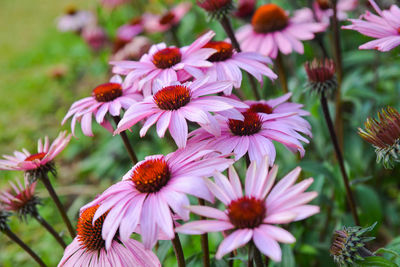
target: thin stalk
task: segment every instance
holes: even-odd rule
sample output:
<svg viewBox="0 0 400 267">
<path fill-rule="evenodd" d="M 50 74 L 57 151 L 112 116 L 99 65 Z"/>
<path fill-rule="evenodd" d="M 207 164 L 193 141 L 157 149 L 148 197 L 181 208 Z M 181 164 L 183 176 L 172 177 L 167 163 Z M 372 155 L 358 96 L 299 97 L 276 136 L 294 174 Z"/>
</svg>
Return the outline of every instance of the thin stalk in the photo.
<svg viewBox="0 0 400 267">
<path fill-rule="evenodd" d="M 279 78 L 282 89 L 285 94 L 289 92 L 287 81 L 286 73 L 285 70 L 284 65 L 281 54 L 279 51 L 276 60 L 276 67 L 278 74 L 278 78 Z"/>
<path fill-rule="evenodd" d="M 238 42 L 236 38 L 230 21 L 228 17 L 224 15 L 220 20 L 220 23 L 228 36 L 230 39 L 233 46 L 237 52 L 241 52 L 240 44 Z M 260 93 L 259 93 L 256 79 L 253 76 L 246 72 L 248 76 L 253 93 L 257 101 L 261 99 Z"/>
<path fill-rule="evenodd" d="M 261 254 L 257 247 L 254 244 L 254 261 L 256 266 L 259 267 L 263 267 L 264 265 L 263 263 Z"/>
<path fill-rule="evenodd" d="M 210 267 L 209 247 L 208 240 L 208 235 L 209 234 L 205 233 L 201 235 L 201 245 L 203 253 L 203 266 L 206 267 Z M 205 206 L 205 202 L 204 200 L 199 198 L 198 200 L 200 205 Z M 201 215 L 201 220 L 205 220 L 206 218 L 202 216 Z"/>
<path fill-rule="evenodd" d="M 63 220 L 66 225 L 71 237 L 74 238 L 76 234 L 75 230 L 70 221 L 67 215 L 64 207 L 54 189 L 52 185 L 46 172 L 42 172 L 42 175 L 40 175 L 40 178 L 47 190 L 50 196 L 56 205 L 58 210 L 61 215 Z"/>
<path fill-rule="evenodd" d="M 332 1 L 333 8 L 332 25 L 333 35 L 334 53 L 335 57 L 336 73 L 337 79 L 336 102 L 335 127 L 337 132 L 339 144 L 341 149 L 343 150 L 343 126 L 342 107 L 341 92 L 341 88 L 343 76 L 342 58 L 341 47 L 341 42 L 340 35 L 339 22 L 337 18 L 337 0 Z"/>
<path fill-rule="evenodd" d="M 43 218 L 37 213 L 32 216 L 48 231 L 57 241 L 65 250 L 66 246 L 66 245 L 64 241 L 54 228 Z"/>
<path fill-rule="evenodd" d="M 16 243 L 36 261 L 39 265 L 39 266 L 46 267 L 46 265 L 40 257 L 26 244 L 20 239 L 7 227 L 3 231 L 3 233 L 9 237 L 10 239 Z"/>
<path fill-rule="evenodd" d="M 179 237 L 179 236 L 176 232 L 175 234 L 175 238 L 171 240 L 172 242 L 173 248 L 177 259 L 178 267 L 185 267 L 185 260 L 181 243 Z"/>
<path fill-rule="evenodd" d="M 171 35 L 174 42 L 177 47 L 180 47 L 181 45 L 180 41 L 178 37 L 177 31 L 177 27 L 176 26 L 172 26 L 170 30 Z"/>
<path fill-rule="evenodd" d="M 339 163 L 340 169 L 345 187 L 347 200 L 350 207 L 351 212 L 353 216 L 354 221 L 356 225 L 360 225 L 359 218 L 357 214 L 355 202 L 350 186 L 348 177 L 344 166 L 344 162 L 341 150 L 334 130 L 334 126 L 330 115 L 328 107 L 327 100 L 323 93 L 321 96 L 321 104 L 330 135 L 333 144 L 337 159 Z"/>
<path fill-rule="evenodd" d="M 328 53 L 323 41 L 323 33 L 317 33 L 314 38 L 315 42 L 319 45 L 320 48 L 324 58 L 329 58 Z M 313 7 L 313 2 L 312 0 L 308 0 L 308 4 L 309 8 L 313 11 L 313 16 L 315 21 L 318 21 L 315 11 Z"/>
<path fill-rule="evenodd" d="M 228 264 L 229 267 L 234 267 L 234 259 L 229 259 Z M 233 251 L 231 252 L 230 253 L 230 258 L 234 258 L 235 256 Z"/>
<path fill-rule="evenodd" d="M 130 143 L 128 138 L 126 134 L 126 131 L 124 131 L 119 134 L 121 137 L 128 153 L 131 160 L 134 166 L 137 162 L 138 162 L 138 160 L 135 152 Z M 118 116 L 113 116 L 114 121 L 117 127 L 118 124 L 120 120 L 120 117 Z"/>
<path fill-rule="evenodd" d="M 248 245 L 248 256 L 247 267 L 253 267 L 254 246 L 253 242 L 250 242 Z"/>
</svg>

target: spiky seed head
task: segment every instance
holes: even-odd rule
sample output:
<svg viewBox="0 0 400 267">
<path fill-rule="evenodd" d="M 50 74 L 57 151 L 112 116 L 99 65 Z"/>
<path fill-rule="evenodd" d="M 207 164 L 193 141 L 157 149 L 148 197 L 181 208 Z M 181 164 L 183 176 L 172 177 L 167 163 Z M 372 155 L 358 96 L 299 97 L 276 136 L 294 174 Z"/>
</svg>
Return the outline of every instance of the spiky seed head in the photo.
<svg viewBox="0 0 400 267">
<path fill-rule="evenodd" d="M 231 12 L 234 8 L 234 6 L 232 0 L 196 0 L 197 4 L 206 11 L 212 19 L 220 19 L 224 16 Z"/>
<path fill-rule="evenodd" d="M 315 58 L 311 61 L 306 62 L 304 66 L 308 77 L 308 86 L 311 90 L 320 95 L 323 94 L 328 98 L 332 98 L 337 87 L 337 83 L 335 75 L 335 65 L 332 59 L 328 59 L 320 60 Z"/>
</svg>

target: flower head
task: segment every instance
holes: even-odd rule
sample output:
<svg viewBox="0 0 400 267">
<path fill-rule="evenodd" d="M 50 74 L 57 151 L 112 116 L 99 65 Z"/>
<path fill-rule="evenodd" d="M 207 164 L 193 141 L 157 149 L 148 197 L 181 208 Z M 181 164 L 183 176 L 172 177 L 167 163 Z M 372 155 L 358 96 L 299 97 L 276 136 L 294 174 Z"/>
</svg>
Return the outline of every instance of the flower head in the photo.
<svg viewBox="0 0 400 267">
<path fill-rule="evenodd" d="M 235 12 L 233 14 L 237 17 L 244 19 L 249 18 L 251 18 L 255 11 L 256 4 L 256 0 L 238 0 L 237 8 Z"/>
<path fill-rule="evenodd" d="M 211 201 L 214 199 L 204 183 L 204 177 L 210 177 L 214 171 L 224 171 L 233 161 L 222 156 L 210 156 L 205 158 L 210 152 L 201 149 L 200 145 L 196 145 L 191 148 L 180 149 L 166 156 L 160 155 L 146 157 L 143 161 L 138 163 L 124 176 L 122 181 L 110 187 L 99 197 L 82 209 L 100 204 L 100 206 L 94 217 L 94 221 L 101 216 L 111 208 L 108 216 L 105 220 L 102 235 L 106 242 L 106 247 L 109 247 L 116 232 L 119 231 L 120 237 L 122 241 L 128 240 L 132 232 L 136 232 L 140 223 L 142 240 L 146 249 L 152 248 L 156 242 L 160 233 L 170 239 L 174 239 L 173 215 L 171 211 L 184 220 L 189 219 L 189 211 L 183 208 L 189 204 L 188 194 Z"/>
<path fill-rule="evenodd" d="M 332 1 L 333 0 L 315 0 L 312 5 L 314 12 L 316 18 L 318 22 L 322 22 L 329 23 L 330 18 L 333 16 Z M 338 0 L 337 3 L 337 17 L 339 20 L 343 20 L 347 19 L 347 12 L 354 10 L 358 5 L 358 0 Z"/>
<path fill-rule="evenodd" d="M 0 170 L 13 170 L 24 171 L 28 176 L 31 182 L 35 180 L 44 172 L 46 173 L 50 171 L 55 175 L 56 171 L 54 166 L 53 159 L 66 147 L 72 136 L 65 131 L 60 133 L 56 139 L 50 145 L 48 136 L 46 136 L 43 144 L 42 139 L 39 139 L 38 144 L 38 153 L 32 154 L 24 148 L 22 152 L 18 151 L 15 151 L 13 156 L 3 155 L 4 160 L 0 160 Z"/>
<path fill-rule="evenodd" d="M 182 19 L 191 8 L 192 4 L 187 2 L 183 2 L 169 10 L 165 11 L 162 15 L 152 14 L 147 13 L 143 15 L 143 26 L 146 31 L 150 33 L 161 32 L 165 32 L 178 25 Z"/>
<path fill-rule="evenodd" d="M 114 65 L 112 72 L 123 75 L 127 75 L 125 80 L 127 84 L 131 85 L 138 81 L 139 90 L 143 90 L 144 97 L 152 94 L 153 84 L 157 78 L 166 82 L 181 80 L 185 80 L 191 77 L 199 78 L 203 76 L 202 68 L 212 67 L 212 63 L 206 60 L 216 51 L 210 48 L 203 48 L 203 46 L 209 42 L 216 33 L 210 31 L 199 38 L 189 46 L 180 48 L 174 47 L 167 47 L 165 43 L 156 44 L 151 47 L 148 53 L 143 55 L 139 61 L 112 61 L 111 64 Z"/>
<path fill-rule="evenodd" d="M 96 23 L 96 19 L 95 15 L 91 12 L 78 10 L 74 7 L 70 6 L 66 10 L 65 14 L 57 19 L 57 27 L 59 31 L 64 32 L 79 32 L 85 27 L 88 25 L 94 24 Z"/>
<path fill-rule="evenodd" d="M 81 123 L 82 132 L 87 136 L 93 136 L 91 122 L 92 124 L 92 116 L 95 116 L 96 121 L 102 126 L 111 132 L 115 131 L 114 130 L 109 121 L 105 117 L 108 112 L 112 116 L 119 116 L 122 108 L 126 109 L 143 98 L 141 94 L 136 91 L 134 87 L 128 86 L 123 82 L 121 76 L 116 75 L 111 78 L 109 83 L 102 84 L 93 89 L 92 96 L 84 98 L 73 103 L 62 122 L 64 124 L 68 118 L 72 117 L 71 126 L 72 133 L 74 134 L 76 121 L 80 121 Z"/>
<path fill-rule="evenodd" d="M 35 194 L 36 182 L 29 184 L 26 178 L 24 181 L 24 187 L 18 179 L 16 184 L 9 182 L 14 192 L 10 191 L 4 191 L 0 192 L 0 201 L 3 205 L 5 209 L 9 211 L 16 212 L 22 219 L 26 219 L 28 215 L 33 215 L 37 214 L 37 205 L 40 204 L 40 200 Z"/>
<path fill-rule="evenodd" d="M 373 0 L 369 0 L 369 2 L 378 14 L 379 15 L 374 15 L 368 11 L 364 14 L 358 19 L 348 19 L 353 24 L 341 27 L 344 29 L 356 30 L 362 34 L 377 39 L 366 43 L 360 46 L 359 49 L 375 49 L 383 52 L 387 52 L 400 45 L 400 9 L 397 5 L 392 5 L 389 10 L 381 10 L 378 6 Z"/>
<path fill-rule="evenodd" d="M 277 75 L 265 64 L 271 64 L 272 62 L 270 59 L 257 53 L 251 52 L 236 52 L 230 43 L 222 41 L 210 41 L 203 47 L 215 49 L 217 51 L 207 59 L 214 64 L 205 70 L 206 75 L 210 76 L 210 81 L 232 81 L 235 88 L 240 88 L 242 79 L 241 69 L 243 69 L 255 77 L 259 82 L 263 82 L 263 76 L 267 76 L 269 79 L 273 80 L 277 78 Z M 231 90 L 228 90 L 223 93 L 230 96 Z"/>
<path fill-rule="evenodd" d="M 333 237 L 332 244 L 330 249 L 330 253 L 334 258 L 335 262 L 336 262 L 342 266 L 352 266 L 358 260 L 362 261 L 364 257 L 373 255 L 365 248 L 365 244 L 370 241 L 376 238 L 372 237 L 368 237 L 362 236 L 367 232 L 372 231 L 376 224 L 375 223 L 369 227 L 364 228 L 356 226 L 357 227 L 344 227 L 344 229 L 335 231 Z"/>
<path fill-rule="evenodd" d="M 145 250 L 141 243 L 133 239 L 128 239 L 123 242 L 120 241 L 117 235 L 114 236 L 110 245 L 106 250 L 105 246 L 105 242 L 102 238 L 101 232 L 104 226 L 106 217 L 108 216 L 108 211 L 101 216 L 93 221 L 93 218 L 99 206 L 93 206 L 81 212 L 77 226 L 77 235 L 72 242 L 66 249 L 63 257 L 57 267 L 66 266 L 75 266 L 79 267 L 90 266 L 142 266 L 157 267 L 161 265 L 155 254 L 149 250 Z"/>
<path fill-rule="evenodd" d="M 214 112 L 231 111 L 230 117 L 241 117 L 240 113 L 233 108 L 238 108 L 247 107 L 247 105 L 239 101 L 226 97 L 209 95 L 216 93 L 231 90 L 232 86 L 232 82 L 214 82 L 208 83 L 208 78 L 204 77 L 193 82 L 182 83 L 178 82 L 167 83 L 157 80 L 155 87 L 156 93 L 152 96 L 148 96 L 144 100 L 133 105 L 127 110 L 123 118 L 118 125 L 116 133 L 126 130 L 142 120 L 146 120 L 140 132 L 141 137 L 145 135 L 147 131 L 153 124 L 157 123 L 157 133 L 159 137 L 163 138 L 167 128 L 179 148 L 185 147 L 188 135 L 188 129 L 187 120 L 198 123 L 214 134 L 219 134 L 219 128 L 215 129 L 216 125 L 214 118 L 209 112 Z"/>
<path fill-rule="evenodd" d="M 121 41 L 130 42 L 134 36 L 135 37 L 143 31 L 143 21 L 142 17 L 135 17 L 128 22 L 130 23 L 125 24 L 118 28 L 116 38 Z"/>
<path fill-rule="evenodd" d="M 98 51 L 102 49 L 107 45 L 108 39 L 108 38 L 104 29 L 98 25 L 89 25 L 85 27 L 84 27 L 81 34 L 82 37 L 88 45 L 93 51 Z"/>
<path fill-rule="evenodd" d="M 283 104 L 282 109 L 276 107 L 286 101 L 284 98 L 280 98 L 276 101 L 266 102 L 247 102 L 251 108 L 242 110 L 244 120 L 230 119 L 217 115 L 216 119 L 221 129 L 221 134 L 218 136 L 214 136 L 203 129 L 199 129 L 192 132 L 188 143 L 205 143 L 207 147 L 225 154 L 233 152 L 235 156 L 235 160 L 239 160 L 243 156 L 248 153 L 250 160 L 260 162 L 268 154 L 271 166 L 275 162 L 276 151 L 272 141 L 276 141 L 286 146 L 289 150 L 294 152 L 299 151 L 301 156 L 304 156 L 305 151 L 300 141 L 308 143 L 308 140 L 297 132 L 304 133 L 311 135 L 308 123 L 301 119 L 299 114 L 306 115 L 300 108 L 301 106 L 295 104 L 291 105 Z M 290 97 L 290 95 L 286 95 L 285 98 Z"/>
<path fill-rule="evenodd" d="M 212 219 L 190 222 L 176 228 L 177 232 L 189 234 L 201 234 L 209 232 L 231 231 L 220 245 L 215 258 L 220 259 L 226 254 L 246 244 L 252 240 L 260 251 L 275 261 L 281 261 L 281 252 L 278 242 L 285 243 L 294 243 L 295 239 L 292 234 L 282 228 L 275 226 L 275 224 L 285 224 L 290 222 L 302 220 L 319 212 L 320 207 L 306 204 L 317 196 L 317 192 L 304 192 L 313 182 L 312 177 L 297 184 L 294 184 L 300 173 L 299 167 L 288 174 L 273 187 L 278 169 L 275 165 L 270 171 L 267 156 L 258 165 L 254 160 L 250 165 L 246 173 L 245 188 L 244 196 L 240 180 L 232 165 L 229 169 L 229 179 L 220 173 L 214 173 L 215 183 L 207 180 L 208 189 L 227 207 L 224 211 L 206 206 L 193 206 L 187 207 L 191 212 Z"/>
<path fill-rule="evenodd" d="M 279 51 L 285 54 L 289 54 L 294 50 L 302 55 L 304 51 L 303 43 L 302 45 L 301 40 L 309 40 L 314 38 L 314 33 L 324 31 L 327 25 L 322 23 L 310 22 L 308 17 L 305 17 L 299 13 L 295 12 L 294 17 L 290 18 L 287 12 L 277 5 L 275 4 L 266 4 L 259 7 L 255 12 L 252 18 L 251 23 L 242 27 L 238 30 L 236 35 L 243 51 L 254 52 L 258 52 L 269 57 L 276 58 Z"/>
<path fill-rule="evenodd" d="M 232 0 L 196 0 L 197 4 L 206 11 L 213 18 L 219 19 L 229 13 L 233 9 L 233 5 Z"/>
<path fill-rule="evenodd" d="M 395 109 L 391 107 L 386 107 L 388 108 L 382 110 L 378 115 L 378 119 L 368 118 L 365 124 L 365 130 L 358 128 L 359 135 L 366 141 L 373 145 L 375 149 L 377 156 L 377 162 L 383 161 L 384 166 L 387 168 L 393 167 L 394 162 L 400 162 L 400 116 L 399 112 Z"/>
<path fill-rule="evenodd" d="M 335 94 L 333 94 L 337 87 L 337 83 L 335 75 L 335 65 L 332 59 L 328 59 L 322 60 L 314 59 L 313 61 L 309 61 L 305 63 L 304 67 L 308 76 L 309 84 L 308 83 L 309 88 L 319 95 L 323 94 L 326 96 L 331 97 Z"/>
</svg>

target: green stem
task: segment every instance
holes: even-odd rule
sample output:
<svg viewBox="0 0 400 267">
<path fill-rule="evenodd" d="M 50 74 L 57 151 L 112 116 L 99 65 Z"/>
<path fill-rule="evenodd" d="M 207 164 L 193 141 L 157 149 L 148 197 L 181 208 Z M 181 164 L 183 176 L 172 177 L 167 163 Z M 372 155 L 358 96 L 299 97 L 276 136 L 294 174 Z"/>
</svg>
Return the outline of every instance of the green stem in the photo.
<svg viewBox="0 0 400 267">
<path fill-rule="evenodd" d="M 185 261 L 184 255 L 181 243 L 179 237 L 179 236 L 176 232 L 175 234 L 175 238 L 171 240 L 172 242 L 173 247 L 177 261 L 178 267 L 184 267 L 186 266 Z"/>
<path fill-rule="evenodd" d="M 209 234 L 205 233 L 201 235 L 201 244 L 203 255 L 203 266 L 206 267 L 210 267 L 210 263 L 209 248 L 208 239 L 208 235 Z M 198 200 L 200 205 L 205 206 L 206 206 L 205 202 L 204 200 L 199 198 Z M 206 218 L 202 216 L 201 215 L 201 220 L 205 220 Z"/>
<path fill-rule="evenodd" d="M 52 235 L 63 248 L 64 250 L 66 247 L 66 245 L 64 241 L 61 237 L 49 223 L 37 213 L 32 216 L 49 232 Z"/>
<path fill-rule="evenodd" d="M 282 56 L 280 52 L 279 51 L 276 60 L 276 66 L 278 74 L 278 78 L 279 78 L 282 89 L 285 94 L 289 92 L 287 80 L 286 74 L 283 61 Z"/>
<path fill-rule="evenodd" d="M 119 134 L 121 137 L 123 141 L 125 147 L 134 166 L 138 161 L 138 160 L 135 152 L 130 143 L 125 131 L 124 131 Z M 120 117 L 118 116 L 113 116 L 114 121 L 116 125 L 117 128 L 120 120 Z"/>
</svg>

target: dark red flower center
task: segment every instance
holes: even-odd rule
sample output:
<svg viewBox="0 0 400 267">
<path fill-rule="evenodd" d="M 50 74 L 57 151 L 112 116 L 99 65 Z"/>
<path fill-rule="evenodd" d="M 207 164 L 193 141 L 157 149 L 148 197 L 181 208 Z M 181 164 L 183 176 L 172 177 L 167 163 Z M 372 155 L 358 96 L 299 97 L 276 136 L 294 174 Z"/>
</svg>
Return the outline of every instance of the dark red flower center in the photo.
<svg viewBox="0 0 400 267">
<path fill-rule="evenodd" d="M 78 221 L 77 226 L 77 237 L 81 245 L 86 249 L 90 251 L 93 251 L 101 249 L 105 247 L 105 242 L 102 237 L 102 230 L 103 224 L 108 212 L 105 213 L 94 222 L 94 224 L 92 223 L 95 213 L 100 205 L 98 205 L 89 208 L 82 212 Z"/>
<path fill-rule="evenodd" d="M 92 96 L 99 102 L 109 102 L 121 96 L 122 96 L 123 92 L 122 89 L 121 84 L 117 83 L 106 83 L 98 86 L 92 91 Z"/>
<path fill-rule="evenodd" d="M 240 229 L 247 228 L 255 228 L 259 226 L 263 221 L 266 215 L 266 209 L 264 201 L 257 199 L 253 197 L 248 197 L 246 196 L 239 199 L 233 201 L 229 204 L 228 209 L 228 216 L 231 223 L 235 226 Z"/>
<path fill-rule="evenodd" d="M 262 122 L 258 114 L 250 111 L 247 111 L 241 114 L 245 117 L 243 121 L 231 119 L 229 119 L 228 124 L 231 131 L 234 135 L 241 136 L 247 136 L 252 135 L 257 133 L 261 130 Z"/>
<path fill-rule="evenodd" d="M 231 6 L 232 2 L 232 0 L 197 0 L 197 3 L 200 7 L 209 12 L 216 12 L 221 11 L 221 9 L 229 8 Z"/>
<path fill-rule="evenodd" d="M 266 4 L 259 7 L 255 12 L 252 18 L 252 23 L 254 31 L 258 33 L 268 33 L 281 30 L 285 28 L 289 24 L 289 19 L 285 11 L 285 10 L 274 4 Z"/>
<path fill-rule="evenodd" d="M 173 47 L 171 48 L 165 48 L 159 51 L 153 55 L 153 60 L 151 61 L 155 64 L 154 65 L 161 69 L 166 69 L 171 67 L 180 62 L 181 62 L 181 54 L 179 48 L 175 48 Z"/>
<path fill-rule="evenodd" d="M 161 158 L 157 159 L 151 159 L 146 161 L 137 167 L 133 173 L 131 178 L 137 190 L 143 193 L 153 193 L 158 192 L 161 188 L 167 184 L 171 177 L 170 171 L 167 163 L 164 159 Z"/>
<path fill-rule="evenodd" d="M 142 20 L 143 19 L 139 16 L 140 17 L 136 17 L 130 20 L 129 24 L 132 25 L 136 25 L 141 24 Z"/>
<path fill-rule="evenodd" d="M 329 59 L 321 60 L 314 59 L 314 60 L 310 62 L 306 62 L 305 67 L 308 77 L 311 82 L 315 82 L 322 83 L 332 80 L 335 74 L 335 65 L 333 61 Z"/>
<path fill-rule="evenodd" d="M 45 157 L 47 153 L 43 152 L 39 153 L 33 154 L 27 157 L 24 161 L 28 161 L 41 160 Z"/>
<path fill-rule="evenodd" d="M 173 86 L 168 86 L 163 88 L 154 95 L 153 98 L 155 102 L 160 109 L 167 110 L 177 110 L 183 106 L 184 106 L 190 102 L 191 98 L 191 93 L 189 89 L 185 86 L 181 85 L 171 85 Z"/>
<path fill-rule="evenodd" d="M 253 112 L 258 113 L 272 114 L 273 112 L 273 108 L 267 104 L 259 103 L 255 103 L 257 104 L 252 104 L 249 109 L 249 111 Z"/>
<path fill-rule="evenodd" d="M 331 5 L 330 0 L 317 0 L 317 3 L 320 9 L 325 10 L 326 10 L 331 8 Z"/>
<path fill-rule="evenodd" d="M 224 61 L 232 57 L 233 53 L 233 48 L 231 44 L 226 42 L 220 41 L 211 41 L 205 45 L 204 48 L 211 48 L 217 50 L 217 52 L 212 55 L 207 60 L 213 62 Z"/>
<path fill-rule="evenodd" d="M 160 19 L 159 22 L 162 26 L 163 25 L 169 24 L 174 20 L 175 16 L 173 13 L 169 11 L 170 12 L 165 13 Z"/>
</svg>

